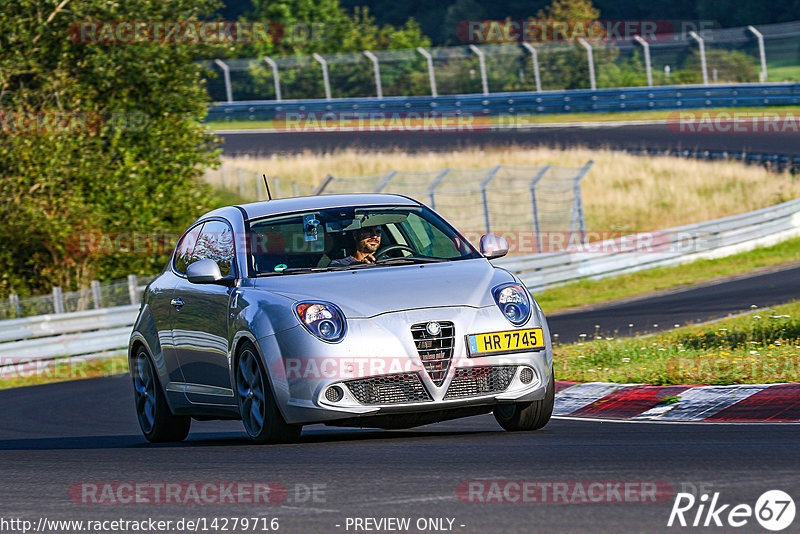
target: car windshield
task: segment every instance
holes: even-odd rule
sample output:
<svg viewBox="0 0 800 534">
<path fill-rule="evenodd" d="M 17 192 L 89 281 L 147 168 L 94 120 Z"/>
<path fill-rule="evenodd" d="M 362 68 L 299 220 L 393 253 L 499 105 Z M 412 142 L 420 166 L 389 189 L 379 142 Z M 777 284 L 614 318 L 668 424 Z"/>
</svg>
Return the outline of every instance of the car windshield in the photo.
<svg viewBox="0 0 800 534">
<path fill-rule="evenodd" d="M 257 275 L 302 273 L 343 269 L 376 267 L 400 264 L 439 262 L 482 257 L 474 247 L 458 232 L 431 210 L 423 206 L 376 206 L 322 209 L 268 217 L 251 221 L 248 248 L 251 265 Z M 357 262 L 359 239 L 367 239 L 373 249 L 369 263 Z"/>
</svg>

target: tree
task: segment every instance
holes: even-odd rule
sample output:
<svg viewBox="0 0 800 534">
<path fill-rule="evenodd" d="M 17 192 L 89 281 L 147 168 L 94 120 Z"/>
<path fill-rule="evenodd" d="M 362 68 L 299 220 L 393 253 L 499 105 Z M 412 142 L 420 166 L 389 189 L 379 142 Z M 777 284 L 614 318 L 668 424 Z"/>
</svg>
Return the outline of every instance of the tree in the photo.
<svg viewBox="0 0 800 534">
<path fill-rule="evenodd" d="M 197 181 L 204 168 L 216 162 L 215 139 L 204 132 L 197 119 L 206 113 L 207 95 L 201 77 L 203 70 L 194 60 L 213 52 L 207 47 L 189 43 L 142 43 L 84 42 L 75 38 L 75 25 L 85 21 L 146 21 L 195 20 L 213 11 L 217 4 L 210 0 L 129 0 L 119 3 L 95 0 L 6 0 L 0 19 L 0 100 L 3 122 L 0 132 L 0 227 L 5 241 L 0 251 L 0 294 L 46 291 L 55 284 L 66 288 L 88 285 L 88 279 L 118 277 L 133 272 L 151 273 L 163 267 L 167 252 L 163 246 L 157 250 L 140 239 L 138 252 L 134 236 L 161 233 L 173 234 L 214 203 L 208 188 Z M 40 121 L 70 119 L 63 129 Z"/>
</svg>

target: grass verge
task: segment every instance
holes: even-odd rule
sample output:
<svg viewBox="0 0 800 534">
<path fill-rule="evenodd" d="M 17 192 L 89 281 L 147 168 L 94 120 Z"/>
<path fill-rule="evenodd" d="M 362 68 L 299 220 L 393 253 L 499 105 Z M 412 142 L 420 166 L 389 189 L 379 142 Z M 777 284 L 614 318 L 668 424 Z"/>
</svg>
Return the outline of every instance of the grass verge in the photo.
<svg viewBox="0 0 800 534">
<path fill-rule="evenodd" d="M 560 123 L 624 121 L 646 121 L 676 119 L 678 113 L 708 112 L 751 113 L 785 113 L 800 109 L 796 106 L 784 106 L 725 108 L 713 108 L 694 110 L 669 110 L 587 113 L 557 114 L 525 115 L 506 115 L 490 117 L 488 123 L 480 122 L 480 126 L 500 126 Z M 259 120 L 249 121 L 240 120 L 236 121 L 211 121 L 203 124 L 209 130 L 285 129 L 293 131 L 301 130 L 301 125 L 288 127 L 283 123 L 270 120 Z M 364 121 L 359 125 L 364 128 L 377 127 L 384 127 L 385 119 L 379 123 L 374 121 Z M 324 124 L 324 129 L 334 130 L 341 125 L 335 121 L 329 121 Z M 349 123 L 341 122 L 342 127 L 353 127 L 355 123 L 352 119 Z M 309 129 L 318 126 L 308 124 Z"/>
<path fill-rule="evenodd" d="M 81 379 L 102 377 L 128 372 L 128 362 L 126 356 L 115 356 L 103 359 L 82 360 L 78 358 L 70 359 L 54 360 L 45 367 L 32 371 L 26 376 L 7 378 L 3 375 L 3 369 L 8 373 L 14 372 L 12 368 L 0 368 L 0 389 L 4 389 Z"/>
<path fill-rule="evenodd" d="M 800 381 L 800 301 L 790 304 L 757 310 L 750 314 L 709 324 L 682 328 L 656 335 L 638 338 L 598 338 L 579 343 L 559 346 L 554 349 L 556 375 L 560 380 L 591 381 L 604 381 L 622 383 L 643 383 L 659 385 L 700 384 L 726 385 L 730 384 L 795 382 Z"/>
<path fill-rule="evenodd" d="M 622 275 L 595 280 L 587 279 L 546 290 L 534 295 L 546 313 L 550 313 L 589 306 L 600 303 L 642 295 L 653 292 L 674 289 L 694 285 L 714 279 L 746 274 L 758 269 L 773 267 L 798 261 L 797 252 L 800 248 L 800 238 L 793 238 L 768 247 L 764 247 L 717 259 L 704 259 L 675 266 L 654 268 Z"/>
</svg>

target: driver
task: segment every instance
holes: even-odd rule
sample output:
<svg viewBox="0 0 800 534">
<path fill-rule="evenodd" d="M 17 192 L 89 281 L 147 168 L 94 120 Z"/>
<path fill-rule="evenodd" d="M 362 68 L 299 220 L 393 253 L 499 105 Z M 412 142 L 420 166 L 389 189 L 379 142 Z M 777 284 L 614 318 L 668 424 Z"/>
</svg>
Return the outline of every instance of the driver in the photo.
<svg viewBox="0 0 800 534">
<path fill-rule="evenodd" d="M 348 266 L 357 263 L 374 263 L 376 259 L 374 255 L 380 246 L 381 242 L 381 229 L 377 226 L 363 227 L 352 232 L 352 235 L 355 242 L 355 250 L 351 255 L 341 259 L 331 261 L 330 266 Z"/>
</svg>

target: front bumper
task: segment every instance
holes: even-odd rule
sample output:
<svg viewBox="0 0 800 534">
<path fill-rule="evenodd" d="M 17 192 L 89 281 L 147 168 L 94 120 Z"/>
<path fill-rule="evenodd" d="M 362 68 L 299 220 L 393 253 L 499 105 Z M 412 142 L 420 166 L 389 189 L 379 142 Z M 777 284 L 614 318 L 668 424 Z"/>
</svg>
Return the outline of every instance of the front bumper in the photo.
<svg viewBox="0 0 800 534">
<path fill-rule="evenodd" d="M 325 343 L 315 338 L 300 326 L 259 339 L 259 346 L 271 379 L 278 406 L 287 422 L 309 424 L 388 414 L 403 414 L 446 410 L 464 407 L 543 399 L 552 368 L 552 353 L 546 321 L 534 312 L 528 323 L 518 328 L 543 327 L 547 346 L 542 350 L 469 358 L 465 340 L 466 334 L 515 329 L 494 306 L 481 308 L 453 307 L 429 308 L 389 313 L 370 318 L 348 319 L 348 334 L 339 343 Z M 429 321 L 452 322 L 455 329 L 452 356 L 447 374 L 438 386 L 426 370 L 413 339 L 410 326 Z M 330 388 L 334 388 L 340 396 L 330 394 Z"/>
</svg>

